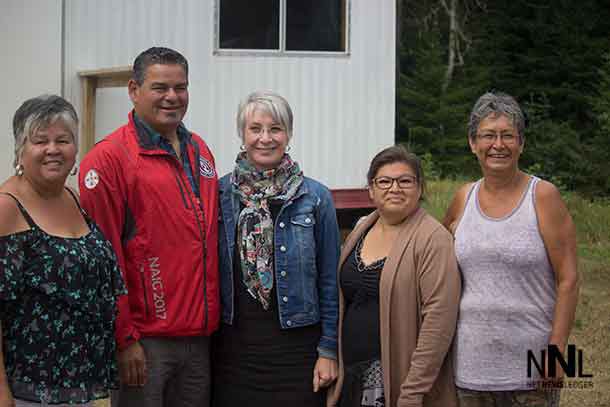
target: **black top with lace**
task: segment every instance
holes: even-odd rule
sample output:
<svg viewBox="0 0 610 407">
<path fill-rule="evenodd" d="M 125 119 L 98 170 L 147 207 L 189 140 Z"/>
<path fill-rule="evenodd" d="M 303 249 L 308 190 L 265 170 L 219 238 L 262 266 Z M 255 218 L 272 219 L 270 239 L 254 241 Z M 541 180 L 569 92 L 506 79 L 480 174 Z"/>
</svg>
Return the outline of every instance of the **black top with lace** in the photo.
<svg viewBox="0 0 610 407">
<path fill-rule="evenodd" d="M 15 398 L 29 401 L 53 403 L 83 403 L 108 396 L 108 388 L 117 388 L 118 382 L 115 355 L 114 327 L 117 295 L 127 293 L 111 245 L 104 237 L 93 221 L 79 207 L 91 232 L 79 238 L 58 237 L 48 234 L 39 227 L 15 197 L 9 194 L 15 201 L 31 229 L 0 237 L 0 318 L 2 325 L 3 352 L 9 384 Z"/>
<path fill-rule="evenodd" d="M 342 267 L 340 275 L 340 284 L 345 302 L 342 331 L 342 354 L 344 365 L 344 378 L 339 406 L 344 407 L 360 407 L 366 405 L 384 405 L 382 386 L 382 376 L 379 360 L 381 355 L 379 310 L 379 284 L 382 270 L 386 259 L 382 258 L 366 266 L 361 256 L 362 245 L 368 232 L 363 234 L 355 247 L 346 260 Z M 371 375 L 376 375 L 374 382 L 378 382 L 381 387 L 379 394 L 375 393 L 363 397 L 366 391 L 365 384 L 372 379 Z M 373 403 L 363 401 L 371 396 L 378 397 Z"/>
<path fill-rule="evenodd" d="M 380 358 L 379 294 L 379 282 L 385 258 L 376 261 L 366 266 L 360 256 L 365 235 L 364 233 L 358 243 L 343 265 L 340 276 L 340 283 L 345 302 L 345 309 L 342 333 L 342 351 L 343 361 L 346 366 L 359 362 L 367 361 Z"/>
</svg>

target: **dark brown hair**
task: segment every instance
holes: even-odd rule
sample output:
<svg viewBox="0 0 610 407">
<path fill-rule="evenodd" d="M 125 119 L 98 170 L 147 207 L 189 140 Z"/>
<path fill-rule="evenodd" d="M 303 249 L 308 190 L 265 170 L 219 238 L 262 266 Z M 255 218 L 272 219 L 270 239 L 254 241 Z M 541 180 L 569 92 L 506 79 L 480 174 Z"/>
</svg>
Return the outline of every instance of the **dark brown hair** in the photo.
<svg viewBox="0 0 610 407">
<path fill-rule="evenodd" d="M 174 64 L 182 66 L 187 77 L 188 77 L 188 63 L 185 57 L 181 54 L 173 49 L 161 47 L 152 47 L 140 53 L 136 58 L 133 65 L 132 77 L 135 81 L 140 86 L 144 83 L 146 71 L 148 67 L 155 64 L 168 65 L 174 65 Z"/>
<path fill-rule="evenodd" d="M 425 179 L 422 166 L 421 161 L 415 154 L 407 150 L 404 146 L 399 144 L 384 149 L 375 155 L 371 162 L 367 175 L 367 182 L 369 187 L 373 185 L 373 181 L 380 169 L 386 165 L 396 163 L 403 163 L 409 166 L 415 173 L 417 181 L 421 189 L 421 195 L 420 200 L 424 200 L 425 188 Z"/>
</svg>

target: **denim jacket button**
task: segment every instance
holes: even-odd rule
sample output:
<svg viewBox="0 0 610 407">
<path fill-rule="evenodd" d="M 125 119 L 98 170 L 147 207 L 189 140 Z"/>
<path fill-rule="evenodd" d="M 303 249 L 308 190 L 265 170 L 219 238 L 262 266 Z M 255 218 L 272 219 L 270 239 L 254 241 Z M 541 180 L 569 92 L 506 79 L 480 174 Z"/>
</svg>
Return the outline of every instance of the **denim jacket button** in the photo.
<svg viewBox="0 0 610 407">
<path fill-rule="evenodd" d="M 289 320 L 286 322 L 287 326 L 290 326 L 288 327 L 292 326 L 292 321 Z"/>
<path fill-rule="evenodd" d="M 280 222 L 279 225 L 280 228 L 284 228 L 285 227 L 285 223 L 284 222 Z"/>
<path fill-rule="evenodd" d="M 309 224 L 310 222 L 311 224 L 311 219 L 310 218 L 306 218 L 305 221 L 305 223 Z"/>
<path fill-rule="evenodd" d="M 282 252 L 285 252 L 286 250 L 286 248 L 283 244 L 280 248 L 281 253 Z"/>
<path fill-rule="evenodd" d="M 280 273 L 281 277 L 286 277 L 286 273 L 287 274 L 285 270 L 282 270 Z"/>
<path fill-rule="evenodd" d="M 285 296 L 283 298 L 282 296 L 282 300 L 284 303 L 288 302 L 288 298 L 289 297 Z"/>
</svg>

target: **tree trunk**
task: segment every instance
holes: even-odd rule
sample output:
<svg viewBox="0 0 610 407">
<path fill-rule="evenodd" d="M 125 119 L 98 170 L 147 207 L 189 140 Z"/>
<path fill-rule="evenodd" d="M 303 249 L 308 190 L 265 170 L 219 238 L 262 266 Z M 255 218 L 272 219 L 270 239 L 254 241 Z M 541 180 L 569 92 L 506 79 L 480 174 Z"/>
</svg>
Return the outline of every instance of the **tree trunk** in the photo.
<svg viewBox="0 0 610 407">
<path fill-rule="evenodd" d="M 443 93 L 445 93 L 451 82 L 455 68 L 455 63 L 457 56 L 458 49 L 457 48 L 459 39 L 457 35 L 457 0 L 450 0 L 450 6 L 445 8 L 448 16 L 450 25 L 449 30 L 448 55 L 448 62 L 442 89 Z"/>
<path fill-rule="evenodd" d="M 401 69 L 401 64 L 400 57 L 402 49 L 402 23 L 403 17 L 402 13 L 403 7 L 403 0 L 395 0 L 396 14 L 396 24 L 395 39 L 396 43 L 395 62 L 395 72 L 396 82 L 397 84 L 400 77 Z"/>
</svg>

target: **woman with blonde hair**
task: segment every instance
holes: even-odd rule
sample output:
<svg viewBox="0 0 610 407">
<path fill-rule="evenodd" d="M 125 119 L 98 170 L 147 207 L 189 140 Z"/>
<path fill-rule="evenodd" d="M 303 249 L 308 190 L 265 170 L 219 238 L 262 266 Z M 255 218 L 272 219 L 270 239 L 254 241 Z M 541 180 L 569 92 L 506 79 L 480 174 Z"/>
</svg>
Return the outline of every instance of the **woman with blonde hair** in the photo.
<svg viewBox="0 0 610 407">
<path fill-rule="evenodd" d="M 234 170 L 220 179 L 220 189 L 219 266 L 222 305 L 221 326 L 213 352 L 214 374 L 213 405 L 217 407 L 249 406 L 280 407 L 310 407 L 323 405 L 325 388 L 335 379 L 337 372 L 337 292 L 336 269 L 339 252 L 339 234 L 335 211 L 330 191 L 320 183 L 304 175 L 299 165 L 288 153 L 293 130 L 292 109 L 284 98 L 272 92 L 254 92 L 238 106 L 237 129 L 243 144 L 235 162 Z"/>
</svg>

